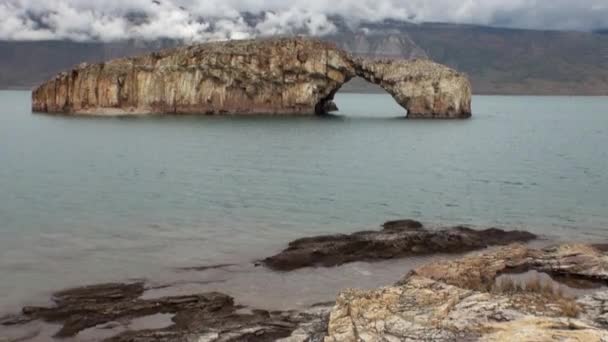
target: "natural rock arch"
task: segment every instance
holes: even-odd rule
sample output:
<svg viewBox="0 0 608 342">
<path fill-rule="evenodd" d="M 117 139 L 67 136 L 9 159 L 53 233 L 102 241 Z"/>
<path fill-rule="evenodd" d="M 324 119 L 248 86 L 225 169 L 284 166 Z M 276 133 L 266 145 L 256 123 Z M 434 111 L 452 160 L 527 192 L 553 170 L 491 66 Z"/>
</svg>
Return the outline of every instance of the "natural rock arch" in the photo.
<svg viewBox="0 0 608 342">
<path fill-rule="evenodd" d="M 208 43 L 168 50 L 137 57 L 119 59 L 99 64 L 83 64 L 68 72 L 61 73 L 32 92 L 32 107 L 34 111 L 97 115 L 146 114 L 151 113 L 202 114 L 321 114 L 327 112 L 328 105 L 340 87 L 354 77 L 359 76 L 382 87 L 408 112 L 408 117 L 441 118 L 468 118 L 471 113 L 470 107 L 471 89 L 467 78 L 454 70 L 427 60 L 373 60 L 353 57 L 329 43 L 307 38 L 284 38 Z"/>
<path fill-rule="evenodd" d="M 376 60 L 364 58 L 354 58 L 353 62 L 355 70 L 355 75 L 371 83 L 379 86 L 394 98 L 407 112 L 407 117 L 412 118 L 468 118 L 471 114 L 471 89 L 469 81 L 456 71 L 428 60 Z M 350 78 L 332 91 L 316 105 L 317 113 L 320 113 L 332 103 L 335 95 L 343 85 L 348 82 Z"/>
</svg>

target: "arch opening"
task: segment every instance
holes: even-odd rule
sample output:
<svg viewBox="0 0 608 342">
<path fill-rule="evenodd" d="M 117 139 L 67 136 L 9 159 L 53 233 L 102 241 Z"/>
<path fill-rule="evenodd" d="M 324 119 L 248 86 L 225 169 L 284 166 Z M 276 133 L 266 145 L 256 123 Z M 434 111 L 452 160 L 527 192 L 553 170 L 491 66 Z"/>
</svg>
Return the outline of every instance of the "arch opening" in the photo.
<svg viewBox="0 0 608 342">
<path fill-rule="evenodd" d="M 319 101 L 315 107 L 315 111 L 317 115 L 349 115 L 354 114 L 354 116 L 365 115 L 371 114 L 372 108 L 366 108 L 368 104 L 373 108 L 382 108 L 382 112 L 391 115 L 384 115 L 389 117 L 402 116 L 407 117 L 409 111 L 399 104 L 391 93 L 378 84 L 370 81 L 360 76 L 355 76 L 345 81 L 335 89 L 327 96 Z"/>
</svg>

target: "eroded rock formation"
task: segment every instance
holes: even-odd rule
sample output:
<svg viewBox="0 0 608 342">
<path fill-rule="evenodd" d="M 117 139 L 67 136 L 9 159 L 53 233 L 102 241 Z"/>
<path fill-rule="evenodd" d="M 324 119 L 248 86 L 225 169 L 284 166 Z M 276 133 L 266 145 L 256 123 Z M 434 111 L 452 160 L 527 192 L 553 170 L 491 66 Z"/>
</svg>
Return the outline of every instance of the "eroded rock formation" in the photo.
<svg viewBox="0 0 608 342">
<path fill-rule="evenodd" d="M 384 224 L 382 230 L 357 232 L 349 235 L 341 234 L 304 238 L 296 240 L 290 243 L 287 249 L 275 255 L 262 260 L 263 264 L 274 270 L 289 271 L 305 267 L 316 266 L 329 267 L 357 261 L 377 261 L 415 255 L 426 255 L 440 253 L 460 253 L 479 249 L 494 245 L 504 245 L 515 242 L 525 242 L 537 238 L 534 234 L 522 231 L 506 231 L 494 228 L 482 230 L 474 230 L 463 226 L 459 226 L 437 230 L 426 230 L 421 223 L 413 220 L 389 221 Z"/>
<path fill-rule="evenodd" d="M 138 57 L 118 59 L 99 64 L 82 64 L 70 71 L 61 73 L 32 92 L 32 109 L 39 112 L 103 115 L 165 113 L 188 114 L 324 114 L 330 109 L 334 95 L 342 85 L 357 75 L 384 88 L 408 111 L 408 117 L 441 118 L 465 118 L 470 116 L 471 87 L 466 77 L 449 68 L 426 60 L 400 61 L 357 59 L 330 43 L 304 38 L 285 38 L 281 39 L 249 40 L 209 43 L 163 51 Z"/>
<path fill-rule="evenodd" d="M 370 82 L 378 84 L 396 99 L 398 103 L 409 111 L 408 118 L 459 118 L 471 116 L 471 88 L 468 80 L 456 71 L 427 60 L 378 60 L 358 58 L 356 62 L 357 74 Z"/>
<path fill-rule="evenodd" d="M 251 309 L 235 304 L 233 298 L 225 294 L 214 292 L 150 299 L 141 299 L 145 289 L 144 284 L 138 283 L 101 284 L 71 289 L 55 293 L 53 299 L 55 305 L 48 307 L 25 307 L 20 315 L 0 318 L 0 327 L 23 325 L 36 320 L 60 324 L 61 328 L 54 334 L 55 338 L 70 338 L 86 332 L 104 331 L 84 340 L 115 342 L 150 341 L 161 342 L 192 341 L 211 342 L 246 341 L 259 342 L 282 341 L 289 342 L 321 340 L 325 334 L 330 305 L 318 305 L 303 311 L 271 311 Z M 148 319 L 156 315 L 170 315 L 169 321 L 166 327 L 142 329 L 131 329 L 129 323 L 139 319 Z M 38 336 L 41 341 L 51 337 Z M 26 339 L 14 338 L 21 341 Z"/>
<path fill-rule="evenodd" d="M 515 267 L 541 270 L 560 275 L 566 274 L 584 278 L 605 279 L 607 267 L 605 254 L 588 246 L 578 245 L 567 245 L 541 250 L 531 249 L 521 245 L 512 245 L 481 254 L 473 255 L 458 260 L 438 261 L 414 270 L 395 286 L 372 290 L 347 290 L 340 294 L 330 317 L 326 342 L 388 341 L 604 341 L 608 339 L 606 304 L 608 300 L 608 292 L 604 288 L 578 298 L 565 295 L 559 288 L 532 281 L 526 284 L 505 286 L 495 282 L 498 275 Z"/>
</svg>

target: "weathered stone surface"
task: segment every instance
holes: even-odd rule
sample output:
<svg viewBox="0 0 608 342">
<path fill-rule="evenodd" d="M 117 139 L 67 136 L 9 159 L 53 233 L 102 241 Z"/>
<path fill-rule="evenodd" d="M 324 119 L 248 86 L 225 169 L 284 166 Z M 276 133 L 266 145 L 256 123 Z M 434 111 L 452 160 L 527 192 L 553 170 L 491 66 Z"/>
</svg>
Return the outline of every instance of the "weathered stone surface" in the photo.
<svg viewBox="0 0 608 342">
<path fill-rule="evenodd" d="M 322 112 L 325 113 L 330 113 L 339 111 L 339 109 L 335 102 L 333 101 L 327 101 L 323 103 L 323 107 Z"/>
<path fill-rule="evenodd" d="M 550 247 L 544 250 L 544 252 L 533 261 L 534 267 L 539 270 L 558 275 L 565 275 L 582 277 L 608 281 L 608 255 L 598 249 L 591 246 L 580 244 L 568 244 L 564 245 Z"/>
<path fill-rule="evenodd" d="M 268 311 L 251 309 L 236 305 L 231 297 L 215 292 L 154 299 L 141 299 L 146 286 L 142 283 L 104 284 L 61 291 L 54 295 L 55 307 L 25 307 L 21 315 L 0 319 L 0 325 L 23 325 L 34 319 L 63 324 L 57 337 L 71 337 L 90 330 L 105 331 L 103 338 L 92 338 L 114 342 L 155 341 L 211 342 L 228 341 L 336 342 L 389 341 L 608 341 L 608 291 L 604 288 L 576 298 L 567 296 L 559 291 L 534 283 L 521 287 L 500 287 L 495 279 L 510 272 L 533 269 L 561 276 L 568 275 L 605 282 L 605 252 L 586 245 L 572 244 L 546 248 L 541 250 L 514 244 L 463 257 L 457 260 L 440 260 L 418 268 L 411 272 L 401 281 L 393 286 L 372 290 L 345 290 L 334 303 L 317 305 L 302 311 Z M 170 324 L 159 328 L 115 329 L 138 319 L 166 313 L 171 314 Z M 424 228 L 415 220 L 386 222 L 385 229 L 400 231 L 417 231 Z M 23 336 L 31 336 L 25 330 Z M 39 340 L 45 336 L 35 335 Z"/>
<path fill-rule="evenodd" d="M 392 95 L 399 104 L 408 110 L 408 118 L 465 118 L 471 116 L 471 97 L 472 91 L 469 81 L 456 71 L 427 60 L 381 60 L 357 59 L 356 66 L 358 75 L 371 82 L 379 85 Z"/>
<path fill-rule="evenodd" d="M 456 260 L 450 260 L 433 262 L 418 268 L 411 273 L 461 287 L 476 289 L 480 286 L 490 285 L 497 275 L 508 272 L 534 270 L 547 273 L 557 278 L 566 276 L 591 280 L 608 281 L 608 255 L 590 246 L 582 244 L 566 244 L 558 246 L 552 246 L 541 250 L 529 248 L 523 245 L 515 244 L 504 248 L 500 248 L 490 253 L 469 256 Z"/>
<path fill-rule="evenodd" d="M 444 66 L 428 61 L 377 61 L 352 58 L 349 54 L 329 43 L 304 38 L 251 40 L 209 43 L 169 50 L 133 58 L 125 58 L 94 65 L 82 64 L 70 71 L 61 73 L 32 92 L 33 111 L 96 115 L 113 115 L 162 113 L 225 114 L 322 114 L 331 110 L 334 95 L 345 82 L 358 75 L 385 88 L 409 112 L 408 117 L 422 117 L 465 118 L 470 116 L 470 86 L 466 77 Z"/>
<path fill-rule="evenodd" d="M 410 220 L 386 222 L 382 231 L 369 231 L 359 232 L 348 235 L 341 234 L 298 239 L 290 243 L 288 248 L 276 255 L 264 259 L 262 263 L 271 269 L 283 271 L 288 271 L 304 267 L 315 266 L 331 267 L 354 261 L 376 261 L 415 255 L 422 255 L 436 253 L 455 253 L 471 251 L 493 245 L 503 245 L 515 242 L 524 242 L 537 238 L 534 234 L 521 231 L 506 231 L 494 228 L 483 230 L 475 230 L 460 226 L 438 230 L 426 230 L 420 222 Z"/>
<path fill-rule="evenodd" d="M 579 305 L 584 309 L 583 311 L 587 316 L 590 319 L 603 328 L 608 329 L 608 291 L 600 291 L 583 297 L 578 300 Z"/>
<path fill-rule="evenodd" d="M 351 341 L 573 341 L 608 341 L 607 316 L 608 291 L 601 291 L 576 299 L 565 296 L 558 291 L 533 283 L 524 287 L 502 288 L 494 284 L 497 275 L 515 268 L 532 268 L 542 270 L 556 270 L 555 265 L 566 265 L 565 269 L 557 266 L 558 274 L 567 273 L 587 278 L 600 279 L 606 270 L 604 266 L 598 266 L 598 261 L 605 257 L 602 252 L 587 246 L 579 245 L 567 245 L 539 250 L 519 245 L 512 245 L 487 252 L 468 256 L 462 259 L 438 261 L 416 269 L 394 286 L 370 291 L 358 290 L 345 290 L 339 297 L 330 317 L 326 342 Z M 572 259 L 574 253 L 578 258 Z"/>
</svg>

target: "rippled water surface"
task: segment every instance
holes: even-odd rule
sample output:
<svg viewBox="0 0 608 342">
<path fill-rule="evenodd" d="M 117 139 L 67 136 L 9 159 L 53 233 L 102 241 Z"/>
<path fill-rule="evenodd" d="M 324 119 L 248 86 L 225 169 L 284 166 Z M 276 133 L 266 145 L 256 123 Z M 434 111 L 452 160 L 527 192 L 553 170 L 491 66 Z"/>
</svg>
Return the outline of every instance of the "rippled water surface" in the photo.
<svg viewBox="0 0 608 342">
<path fill-rule="evenodd" d="M 388 95 L 339 94 L 340 115 L 332 118 L 306 117 L 208 117 L 80 118 L 31 114 L 29 92 L 0 92 L 0 313 L 46 298 L 48 291 L 79 284 L 142 277 L 160 281 L 183 281 L 182 288 L 201 287 L 249 294 L 251 298 L 268 298 L 268 282 L 273 281 L 280 306 L 288 307 L 297 302 L 290 294 L 322 300 L 344 286 L 375 286 L 396 280 L 406 271 L 397 261 L 382 267 L 355 264 L 336 270 L 306 270 L 290 275 L 274 274 L 249 266 L 250 261 L 279 251 L 289 240 L 313 234 L 371 229 L 389 219 L 412 218 L 435 224 L 466 224 L 522 228 L 562 240 L 608 240 L 608 97 L 474 97 L 474 119 L 461 121 L 414 121 L 401 119 L 402 111 Z M 179 271 L 175 268 L 220 263 L 237 263 L 231 268 L 213 270 L 207 278 Z"/>
</svg>

